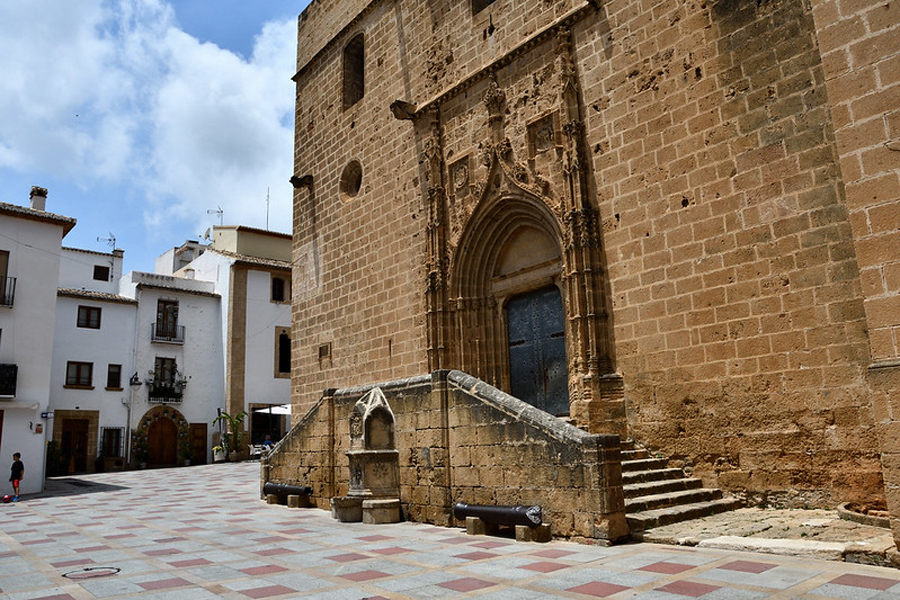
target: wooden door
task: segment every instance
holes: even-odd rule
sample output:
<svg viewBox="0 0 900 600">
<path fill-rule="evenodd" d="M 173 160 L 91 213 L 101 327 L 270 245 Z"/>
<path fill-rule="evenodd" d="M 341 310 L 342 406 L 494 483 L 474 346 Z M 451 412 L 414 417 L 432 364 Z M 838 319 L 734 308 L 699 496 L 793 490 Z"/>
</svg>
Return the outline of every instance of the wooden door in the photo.
<svg viewBox="0 0 900 600">
<path fill-rule="evenodd" d="M 191 464 L 206 464 L 207 452 L 207 423 L 191 423 L 190 428 L 191 460 Z"/>
<path fill-rule="evenodd" d="M 569 415 L 568 380 L 566 358 L 563 308 L 560 292 L 555 286 L 513 298 L 507 305 L 511 394 L 555 416 Z"/>
<path fill-rule="evenodd" d="M 177 443 L 178 435 L 176 423 L 168 418 L 162 417 L 153 421 L 148 428 L 148 449 L 149 457 L 148 464 L 154 466 L 173 466 L 177 464 Z"/>
<path fill-rule="evenodd" d="M 63 419 L 62 430 L 61 453 L 67 473 L 82 473 L 87 471 L 89 421 L 85 419 L 73 419 L 67 418 Z"/>
</svg>

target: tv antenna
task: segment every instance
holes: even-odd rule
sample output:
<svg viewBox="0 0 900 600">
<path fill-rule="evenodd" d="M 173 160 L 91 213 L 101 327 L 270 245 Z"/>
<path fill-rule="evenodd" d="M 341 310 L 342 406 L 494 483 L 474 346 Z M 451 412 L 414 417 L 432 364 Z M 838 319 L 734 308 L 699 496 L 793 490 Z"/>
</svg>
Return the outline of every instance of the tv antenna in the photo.
<svg viewBox="0 0 900 600">
<path fill-rule="evenodd" d="M 212 209 L 207 210 L 207 214 L 217 214 L 219 218 L 220 224 L 221 227 L 223 224 L 223 217 L 224 213 L 223 209 L 219 206 L 218 205 L 216 210 Z"/>
<path fill-rule="evenodd" d="M 269 195 L 270 189 L 267 185 L 266 209 L 266 229 L 268 232 L 269 228 L 269 203 L 270 199 Z"/>
<path fill-rule="evenodd" d="M 111 248 L 115 249 L 116 245 L 116 238 L 114 234 L 110 232 L 108 237 L 96 237 L 97 242 L 103 242 L 107 244 Z"/>
</svg>

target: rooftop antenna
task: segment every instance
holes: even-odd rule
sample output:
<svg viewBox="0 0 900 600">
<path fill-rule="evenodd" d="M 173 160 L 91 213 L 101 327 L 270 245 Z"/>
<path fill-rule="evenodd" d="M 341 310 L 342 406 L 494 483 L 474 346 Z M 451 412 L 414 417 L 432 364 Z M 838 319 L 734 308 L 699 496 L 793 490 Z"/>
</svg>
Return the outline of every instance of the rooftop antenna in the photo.
<svg viewBox="0 0 900 600">
<path fill-rule="evenodd" d="M 217 214 L 219 218 L 221 227 L 223 224 L 223 216 L 224 212 L 222 208 L 218 205 L 216 210 L 211 209 L 207 210 L 207 214 Z"/>
<path fill-rule="evenodd" d="M 269 193 L 270 189 L 267 185 L 266 209 L 266 229 L 268 232 L 269 228 Z"/>
<path fill-rule="evenodd" d="M 110 232 L 108 237 L 96 237 L 97 242 L 105 242 L 109 247 L 114 249 L 116 246 L 116 238 L 112 232 Z"/>
</svg>

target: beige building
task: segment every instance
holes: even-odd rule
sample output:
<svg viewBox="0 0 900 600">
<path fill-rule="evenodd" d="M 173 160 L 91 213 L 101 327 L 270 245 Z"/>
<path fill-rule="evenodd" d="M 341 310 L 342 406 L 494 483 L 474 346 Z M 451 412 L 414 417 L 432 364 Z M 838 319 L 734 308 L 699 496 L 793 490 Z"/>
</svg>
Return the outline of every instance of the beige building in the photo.
<svg viewBox="0 0 900 600">
<path fill-rule="evenodd" d="M 669 456 L 711 484 L 741 493 L 751 500 L 820 506 L 887 499 L 893 514 L 900 518 L 900 427 L 896 399 L 900 384 L 900 108 L 900 17 L 894 4 L 824 0 L 717 1 L 475 0 L 314 0 L 299 18 L 294 200 L 293 404 L 299 416 L 318 403 L 323 391 L 459 369 L 592 433 L 616 433 Z M 416 499 L 401 496 L 405 509 L 415 513 Z"/>
</svg>

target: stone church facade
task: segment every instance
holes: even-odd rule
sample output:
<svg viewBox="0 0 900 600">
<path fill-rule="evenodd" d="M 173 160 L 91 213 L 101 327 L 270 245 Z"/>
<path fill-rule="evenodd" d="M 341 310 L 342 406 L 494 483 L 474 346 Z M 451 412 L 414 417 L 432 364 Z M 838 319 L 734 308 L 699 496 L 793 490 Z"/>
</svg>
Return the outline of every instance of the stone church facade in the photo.
<svg viewBox="0 0 900 600">
<path fill-rule="evenodd" d="M 900 518 L 900 449 L 898 393 L 900 386 L 900 11 L 898 3 L 831 0 L 316 0 L 300 16 L 296 82 L 292 389 L 294 409 L 302 415 L 330 388 L 369 384 L 450 369 L 463 371 L 592 433 L 617 433 L 672 457 L 712 485 L 743 493 L 752 500 L 830 506 L 838 502 L 886 500 Z"/>
</svg>

